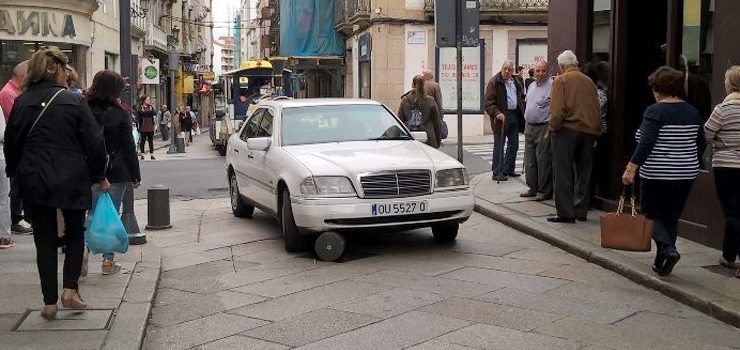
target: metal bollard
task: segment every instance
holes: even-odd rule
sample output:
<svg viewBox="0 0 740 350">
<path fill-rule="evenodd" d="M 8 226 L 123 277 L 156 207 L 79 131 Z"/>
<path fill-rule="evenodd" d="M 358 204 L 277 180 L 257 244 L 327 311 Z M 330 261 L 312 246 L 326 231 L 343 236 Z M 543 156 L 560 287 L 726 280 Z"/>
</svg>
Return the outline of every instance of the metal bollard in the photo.
<svg viewBox="0 0 740 350">
<path fill-rule="evenodd" d="M 149 188 L 147 197 L 148 211 L 148 221 L 146 229 L 151 230 L 160 230 L 172 228 L 170 221 L 169 189 L 169 188 L 163 185 L 156 185 Z"/>
<path fill-rule="evenodd" d="M 141 232 L 134 210 L 134 189 L 132 183 L 127 183 L 125 189 L 122 207 L 121 219 L 128 233 L 129 240 L 129 244 L 133 245 L 146 244 L 146 233 Z"/>
</svg>

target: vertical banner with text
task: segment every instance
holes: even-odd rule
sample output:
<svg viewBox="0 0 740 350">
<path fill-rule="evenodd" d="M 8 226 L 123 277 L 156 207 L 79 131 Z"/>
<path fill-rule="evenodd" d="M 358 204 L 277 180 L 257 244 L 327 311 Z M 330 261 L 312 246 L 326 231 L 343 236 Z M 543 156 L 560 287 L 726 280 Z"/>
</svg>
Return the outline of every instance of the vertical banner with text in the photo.
<svg viewBox="0 0 740 350">
<path fill-rule="evenodd" d="M 484 79 L 484 65 L 482 59 L 483 47 L 465 47 L 462 49 L 463 53 L 463 62 L 462 66 L 463 78 L 462 85 L 463 111 L 466 113 L 482 113 L 482 99 Z M 437 72 L 438 82 L 442 91 L 443 103 L 443 107 L 447 113 L 451 113 L 457 110 L 457 78 L 456 49 L 453 47 L 438 47 Z"/>
</svg>

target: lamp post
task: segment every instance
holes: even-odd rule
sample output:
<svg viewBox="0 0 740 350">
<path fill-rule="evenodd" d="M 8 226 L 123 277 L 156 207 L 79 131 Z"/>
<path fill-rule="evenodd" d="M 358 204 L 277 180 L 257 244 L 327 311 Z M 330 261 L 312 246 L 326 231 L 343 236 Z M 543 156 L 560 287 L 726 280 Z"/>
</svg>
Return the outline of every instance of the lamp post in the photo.
<svg viewBox="0 0 740 350">
<path fill-rule="evenodd" d="M 170 105 L 172 110 L 171 114 L 174 116 L 175 111 L 178 108 L 176 104 L 177 102 L 175 94 L 175 77 L 179 64 L 179 55 L 177 51 L 179 28 L 173 27 L 169 36 L 168 34 L 169 58 L 169 71 Z M 173 120 L 171 129 L 172 131 L 172 135 L 170 145 L 167 154 L 180 153 L 184 153 L 184 140 L 181 143 L 176 132 L 176 127 Z"/>
</svg>

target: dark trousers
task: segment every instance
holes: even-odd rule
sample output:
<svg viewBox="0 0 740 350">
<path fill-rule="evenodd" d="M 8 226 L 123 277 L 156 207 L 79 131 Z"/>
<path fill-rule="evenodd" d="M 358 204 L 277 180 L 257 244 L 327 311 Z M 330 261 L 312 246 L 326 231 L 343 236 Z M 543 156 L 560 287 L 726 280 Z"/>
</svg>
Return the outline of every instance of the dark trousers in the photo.
<svg viewBox="0 0 740 350">
<path fill-rule="evenodd" d="M 30 223 L 32 220 L 31 214 L 31 210 L 30 206 L 24 204 L 23 200 L 15 191 L 11 191 L 10 196 L 10 201 L 11 223 L 14 225 L 25 219 Z M 11 188 L 13 188 L 12 182 L 14 181 L 11 177 Z"/>
<path fill-rule="evenodd" d="M 548 123 L 537 125 L 527 123 L 524 133 L 525 139 L 525 149 L 524 158 L 526 182 L 531 193 L 535 194 L 539 194 L 547 197 L 552 195 L 552 163 L 551 144 L 550 139 L 545 137 L 549 127 Z"/>
<path fill-rule="evenodd" d="M 641 200 L 640 202 L 642 213 L 654 221 L 653 238 L 656 243 L 658 255 L 667 256 L 676 252 L 676 244 L 678 225 L 678 220 L 683 210 L 694 180 L 657 180 L 641 179 Z"/>
<path fill-rule="evenodd" d="M 586 217 L 590 204 L 590 199 L 587 195 L 593 166 L 593 145 L 597 136 L 565 128 L 551 134 L 554 176 L 554 192 L 557 215 L 564 218 Z"/>
<path fill-rule="evenodd" d="M 56 208 L 37 205 L 33 205 L 33 233 L 37 256 L 37 264 L 39 272 L 44 303 L 48 305 L 56 304 L 58 300 L 57 277 L 57 260 L 58 248 L 57 215 Z M 78 285 L 83 257 L 84 239 L 84 229 L 85 210 L 78 210 L 62 209 L 65 226 L 64 234 L 65 254 L 63 272 L 63 288 L 78 289 Z"/>
<path fill-rule="evenodd" d="M 163 141 L 167 141 L 169 138 L 169 129 L 167 126 L 167 124 L 161 124 L 159 125 L 161 136 Z"/>
<path fill-rule="evenodd" d="M 727 261 L 734 262 L 740 254 L 740 168 L 714 168 L 714 173 L 716 189 L 720 202 L 722 206 L 726 225 L 723 246 L 723 256 Z"/>
<path fill-rule="evenodd" d="M 494 143 L 492 167 L 493 175 L 499 176 L 515 173 L 516 158 L 519 144 L 518 117 L 519 113 L 515 110 L 509 110 L 505 122 L 505 129 L 502 136 L 501 130 L 494 128 Z M 506 150 L 504 154 L 504 143 L 506 143 Z M 502 122 L 496 121 L 500 124 Z"/>
<path fill-rule="evenodd" d="M 154 132 L 141 132 L 141 137 L 140 148 L 142 155 L 145 151 L 145 143 L 148 139 L 149 148 L 150 152 L 151 153 L 153 154 L 154 150 L 153 143 L 153 138 Z"/>
</svg>

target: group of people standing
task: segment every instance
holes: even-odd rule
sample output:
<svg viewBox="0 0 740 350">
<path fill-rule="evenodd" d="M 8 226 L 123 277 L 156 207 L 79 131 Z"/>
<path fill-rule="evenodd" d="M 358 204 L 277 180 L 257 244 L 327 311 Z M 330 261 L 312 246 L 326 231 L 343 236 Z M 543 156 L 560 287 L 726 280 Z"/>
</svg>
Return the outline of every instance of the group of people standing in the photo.
<svg viewBox="0 0 740 350">
<path fill-rule="evenodd" d="M 140 135 L 139 145 L 140 149 L 141 159 L 144 160 L 146 154 L 145 149 L 148 142 L 150 159 L 155 161 L 153 140 L 155 132 L 159 130 L 163 141 L 169 140 L 172 125 L 176 125 L 175 133 L 184 132 L 186 145 L 193 141 L 193 134 L 197 134 L 200 129 L 199 123 L 196 112 L 192 110 L 190 106 L 181 106 L 175 110 L 174 115 L 169 110 L 167 104 L 162 104 L 157 111 L 152 103 L 151 97 L 146 95 L 141 97 L 136 113 L 136 120 Z"/>
<path fill-rule="evenodd" d="M 556 215 L 546 220 L 555 223 L 573 223 L 587 220 L 591 194 L 594 152 L 607 128 L 608 92 L 605 82 L 605 64 L 595 64 L 593 79 L 581 72 L 576 55 L 567 49 L 557 57 L 560 74 L 551 79 L 546 62 L 537 62 L 534 69 L 534 80 L 526 87 L 513 75 L 514 65 L 509 61 L 504 63 L 501 71 L 489 80 L 485 93 L 485 111 L 490 116 L 494 133 L 493 180 L 502 181 L 522 175 L 514 171 L 519 133 L 523 131 L 525 136 L 525 166 L 527 190 L 520 196 L 540 201 L 555 198 Z M 678 222 L 695 179 L 700 171 L 701 158 L 708 143 L 714 149 L 712 163 L 717 192 L 726 218 L 726 229 L 720 265 L 734 269 L 736 277 L 740 278 L 740 265 L 737 261 L 740 253 L 740 165 L 740 65 L 727 70 L 725 83 L 727 98 L 716 107 L 706 123 L 696 108 L 686 101 L 685 73 L 664 65 L 647 78 L 657 102 L 646 109 L 641 126 L 636 132 L 637 148 L 626 167 L 622 180 L 625 186 L 633 186 L 638 172 L 640 176 L 640 210 L 654 222 L 653 237 L 658 249 L 652 269 L 661 276 L 670 275 L 680 258 L 676 245 Z"/>
<path fill-rule="evenodd" d="M 25 218 L 30 220 L 35 245 L 44 306 L 41 315 L 47 319 L 54 319 L 57 312 L 57 304 L 60 299 L 63 307 L 76 309 L 88 307 L 80 294 L 78 281 L 85 268 L 83 263 L 86 252 L 84 235 L 86 215 L 91 215 L 90 210 L 97 192 L 107 190 L 119 210 L 126 186 L 137 186 L 142 182 L 134 143 L 130 109 L 122 103 L 120 97 L 125 87 L 125 80 L 118 73 L 108 70 L 100 71 L 95 75 L 91 86 L 84 94 L 73 90 L 68 83 L 72 69 L 66 56 L 56 47 L 43 47 L 17 69 L 26 71 L 15 96 L 11 98 L 10 114 L 4 118 L 3 147 L 5 178 L 0 183 L 0 197 L 4 202 L 8 196 L 6 188 L 12 187 L 10 197 L 19 199 L 27 209 Z M 57 254 L 59 246 L 64 246 L 63 293 L 59 296 L 57 286 Z M 102 269 L 104 274 L 117 273 L 121 267 L 113 261 L 113 254 L 104 254 Z M 10 222 L 8 213 L 2 211 L 0 219 L 0 234 L 6 233 Z M 58 236 L 58 210 L 63 218 L 63 237 Z"/>
</svg>

